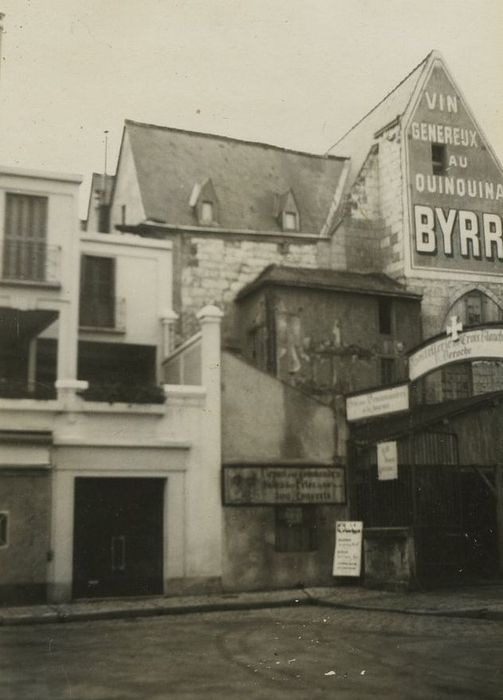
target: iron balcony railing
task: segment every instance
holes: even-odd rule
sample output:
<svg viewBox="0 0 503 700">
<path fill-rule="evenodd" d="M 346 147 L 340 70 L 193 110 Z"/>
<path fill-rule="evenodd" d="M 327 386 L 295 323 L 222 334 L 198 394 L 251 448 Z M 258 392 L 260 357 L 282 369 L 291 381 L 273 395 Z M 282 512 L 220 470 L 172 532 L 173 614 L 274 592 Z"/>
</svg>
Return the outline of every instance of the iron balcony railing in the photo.
<svg viewBox="0 0 503 700">
<path fill-rule="evenodd" d="M 32 240 L 22 240 L 5 238 L 3 242 L 2 251 L 1 273 L 3 281 L 14 281 L 37 282 L 53 284 L 60 283 L 61 247 L 48 245 L 44 242 Z"/>
<path fill-rule="evenodd" d="M 106 330 L 124 332 L 126 325 L 126 302 L 124 298 L 112 297 L 107 297 L 95 295 L 81 295 L 80 299 L 79 316 L 79 324 L 80 328 L 84 328 Z"/>
</svg>

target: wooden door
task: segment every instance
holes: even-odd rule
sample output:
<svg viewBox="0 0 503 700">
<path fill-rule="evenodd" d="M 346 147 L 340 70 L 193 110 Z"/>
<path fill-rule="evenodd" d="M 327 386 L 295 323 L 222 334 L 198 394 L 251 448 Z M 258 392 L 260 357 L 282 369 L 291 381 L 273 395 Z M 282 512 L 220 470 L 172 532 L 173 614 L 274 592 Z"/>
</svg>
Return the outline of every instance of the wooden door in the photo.
<svg viewBox="0 0 503 700">
<path fill-rule="evenodd" d="M 163 573 L 162 561 L 163 541 L 163 507 L 164 479 L 109 478 L 76 478 L 75 494 L 74 543 L 74 597 L 97 597 L 162 594 Z"/>
</svg>

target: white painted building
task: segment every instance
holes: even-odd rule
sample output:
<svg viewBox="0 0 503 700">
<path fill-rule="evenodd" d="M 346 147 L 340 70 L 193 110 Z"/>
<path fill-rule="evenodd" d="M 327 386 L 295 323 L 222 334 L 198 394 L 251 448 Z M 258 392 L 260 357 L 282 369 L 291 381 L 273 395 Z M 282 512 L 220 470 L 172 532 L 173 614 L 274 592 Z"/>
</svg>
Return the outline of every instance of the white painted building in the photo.
<svg viewBox="0 0 503 700">
<path fill-rule="evenodd" d="M 127 594 L 174 593 L 188 589 L 205 590 L 219 584 L 221 575 L 220 437 L 220 311 L 208 306 L 198 315 L 201 329 L 200 386 L 161 386 L 160 364 L 172 346 L 171 243 L 135 237 L 78 233 L 77 206 L 79 177 L 1 168 L 0 173 L 0 324 L 0 599 L 69 601 L 74 596 L 86 597 Z"/>
</svg>

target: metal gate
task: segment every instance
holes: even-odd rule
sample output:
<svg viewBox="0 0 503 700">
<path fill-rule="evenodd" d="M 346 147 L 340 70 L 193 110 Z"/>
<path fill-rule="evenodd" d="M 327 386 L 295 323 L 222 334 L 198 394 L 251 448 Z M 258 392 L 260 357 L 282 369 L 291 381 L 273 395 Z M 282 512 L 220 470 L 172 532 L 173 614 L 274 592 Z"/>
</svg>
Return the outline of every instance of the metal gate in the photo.
<svg viewBox="0 0 503 700">
<path fill-rule="evenodd" d="M 459 462 L 458 458 L 457 435 L 445 432 L 428 432 L 409 435 L 398 440 L 398 478 L 390 481 L 379 481 L 377 471 L 376 445 L 353 446 L 353 466 L 351 478 L 352 506 L 355 518 L 363 520 L 365 527 L 408 527 L 413 529 L 416 552 L 417 575 L 421 583 L 425 585 L 459 577 L 464 569 L 464 547 Z"/>
</svg>

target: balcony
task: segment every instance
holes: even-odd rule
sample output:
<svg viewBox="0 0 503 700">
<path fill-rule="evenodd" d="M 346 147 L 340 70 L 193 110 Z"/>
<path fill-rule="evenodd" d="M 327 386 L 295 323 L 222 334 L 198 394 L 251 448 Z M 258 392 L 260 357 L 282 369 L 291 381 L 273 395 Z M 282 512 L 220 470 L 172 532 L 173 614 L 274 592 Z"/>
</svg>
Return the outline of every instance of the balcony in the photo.
<svg viewBox="0 0 503 700">
<path fill-rule="evenodd" d="M 80 397 L 86 401 L 113 404 L 117 403 L 132 404 L 164 404 L 166 399 L 165 391 L 162 386 L 147 384 L 135 384 L 120 382 L 104 383 L 92 382 L 86 390 L 80 393 Z"/>
<path fill-rule="evenodd" d="M 6 283 L 35 284 L 54 286 L 60 286 L 61 250 L 60 246 L 52 246 L 40 241 L 12 239 L 6 238 L 3 243 L 3 253 L 1 267 L 1 280 Z"/>
<path fill-rule="evenodd" d="M 53 384 L 36 384 L 30 387 L 25 380 L 0 378 L 0 399 L 33 399 L 39 401 L 47 401 L 56 399 L 56 390 Z"/>
<path fill-rule="evenodd" d="M 124 333 L 126 328 L 125 323 L 125 318 L 126 304 L 124 298 L 110 297 L 102 297 L 95 295 L 81 295 L 80 299 L 79 316 L 79 326 L 81 330 L 99 331 Z"/>
</svg>

